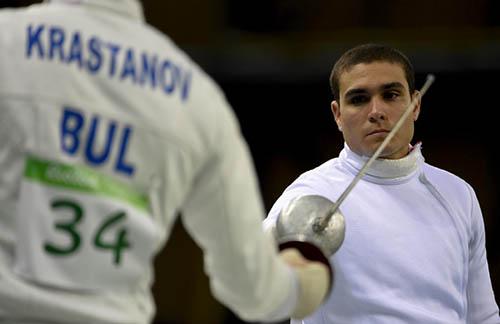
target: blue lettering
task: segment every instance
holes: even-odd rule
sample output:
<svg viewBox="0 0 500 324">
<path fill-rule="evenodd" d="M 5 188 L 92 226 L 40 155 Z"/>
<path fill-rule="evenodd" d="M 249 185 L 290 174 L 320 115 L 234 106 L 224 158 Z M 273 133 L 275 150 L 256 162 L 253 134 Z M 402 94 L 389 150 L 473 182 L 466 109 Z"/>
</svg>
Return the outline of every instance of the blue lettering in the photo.
<svg viewBox="0 0 500 324">
<path fill-rule="evenodd" d="M 177 80 L 178 70 L 170 61 L 166 60 L 162 64 L 161 68 L 160 77 L 160 82 L 162 83 L 164 92 L 168 93 L 166 94 L 171 94 L 175 89 L 176 82 Z"/>
<path fill-rule="evenodd" d="M 133 165 L 129 164 L 125 161 L 125 158 L 128 146 L 129 136 L 130 136 L 132 132 L 132 128 L 129 126 L 124 129 L 122 136 L 121 143 L 119 150 L 119 152 L 118 159 L 116 165 L 116 170 L 124 173 L 130 176 L 134 174 L 135 168 Z"/>
<path fill-rule="evenodd" d="M 142 53 L 141 58 L 142 56 L 142 68 L 139 83 L 140 81 L 140 85 L 144 85 L 144 84 L 148 79 L 150 84 L 153 89 L 156 87 L 156 70 L 155 68 L 157 64 L 157 56 L 155 55 L 151 58 L 150 58 L 145 54 L 147 53 Z"/>
<path fill-rule="evenodd" d="M 76 31 L 73 35 L 70 46 L 69 55 L 67 59 L 67 63 L 72 63 L 70 62 L 75 61 L 78 63 L 78 67 L 81 68 L 82 66 L 82 44 L 80 34 Z"/>
<path fill-rule="evenodd" d="M 58 50 L 59 57 L 61 61 L 64 61 L 63 45 L 65 37 L 64 31 L 62 28 L 58 27 L 52 27 L 50 30 L 50 40 L 49 59 L 53 60 L 56 50 Z"/>
<path fill-rule="evenodd" d="M 108 47 L 110 51 L 111 55 L 110 57 L 109 76 L 112 77 L 114 76 L 116 68 L 116 58 L 118 53 L 120 49 L 120 46 L 109 43 L 108 42 Z"/>
<path fill-rule="evenodd" d="M 112 144 L 116 127 L 116 122 L 111 122 L 108 129 L 106 140 L 104 144 L 104 148 L 100 154 L 93 152 L 93 147 L 97 146 L 96 143 L 96 135 L 99 122 L 99 117 L 93 117 L 91 121 L 88 138 L 86 145 L 85 155 L 88 162 L 92 164 L 97 165 L 104 163 L 108 159 Z"/>
<path fill-rule="evenodd" d="M 101 69 L 105 68 L 109 71 L 103 73 L 110 78 L 118 77 L 122 80 L 130 79 L 133 84 L 147 87 L 153 90 L 159 89 L 167 95 L 173 95 L 177 93 L 181 101 L 186 101 L 189 97 L 193 81 L 192 71 L 186 70 L 168 58 L 163 58 L 154 53 L 140 52 L 128 47 L 124 47 L 118 44 L 104 41 L 96 36 L 87 38 L 79 31 L 68 32 L 59 26 L 51 26 L 30 24 L 26 26 L 25 54 L 27 58 L 34 58 L 65 62 L 69 65 L 73 64 L 93 75 L 98 73 Z M 122 49 L 124 49 L 122 62 Z"/>
<path fill-rule="evenodd" d="M 182 87 L 182 92 L 181 97 L 184 102 L 187 98 L 188 98 L 191 84 L 191 73 L 190 71 L 185 74 L 185 76 L 184 81 Z"/>
<path fill-rule="evenodd" d="M 121 74 L 121 78 L 122 80 L 128 77 L 130 77 L 135 84 L 136 82 L 136 76 L 134 54 L 133 50 L 130 47 L 126 52 L 125 57 L 125 61 L 123 65 L 122 73 Z"/>
<path fill-rule="evenodd" d="M 39 58 L 43 58 L 44 54 L 44 51 L 40 37 L 41 34 L 44 29 L 44 25 L 39 25 L 35 30 L 32 25 L 29 25 L 27 29 L 27 35 L 26 56 L 29 58 L 32 54 L 33 48 L 36 48 L 38 53 Z"/>
<path fill-rule="evenodd" d="M 74 155 L 77 151 L 79 147 L 79 134 L 82 128 L 84 123 L 84 119 L 83 115 L 79 112 L 69 107 L 64 107 L 63 113 L 60 126 L 60 136 L 61 134 L 60 142 L 62 150 L 70 155 Z"/>
<path fill-rule="evenodd" d="M 88 43 L 89 49 L 89 59 L 87 63 L 88 68 L 91 73 L 95 73 L 100 69 L 102 62 L 101 44 L 99 40 L 95 37 L 91 37 Z"/>
</svg>

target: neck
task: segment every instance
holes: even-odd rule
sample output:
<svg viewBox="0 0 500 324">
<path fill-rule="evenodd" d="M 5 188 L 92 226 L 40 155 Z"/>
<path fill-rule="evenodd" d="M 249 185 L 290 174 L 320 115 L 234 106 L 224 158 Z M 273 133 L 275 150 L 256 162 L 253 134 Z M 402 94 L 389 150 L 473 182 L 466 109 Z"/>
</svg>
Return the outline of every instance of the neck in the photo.
<svg viewBox="0 0 500 324">
<path fill-rule="evenodd" d="M 424 161 L 420 151 L 420 143 L 416 145 L 408 147 L 408 153 L 404 156 L 398 159 L 386 159 L 382 158 L 376 159 L 366 172 L 367 175 L 377 178 L 383 178 L 387 179 L 392 178 L 398 178 L 406 176 L 410 174 L 417 169 L 419 161 Z M 358 171 L 360 170 L 369 158 L 364 156 L 359 155 L 353 151 L 346 144 L 340 156 L 346 163 Z"/>
</svg>

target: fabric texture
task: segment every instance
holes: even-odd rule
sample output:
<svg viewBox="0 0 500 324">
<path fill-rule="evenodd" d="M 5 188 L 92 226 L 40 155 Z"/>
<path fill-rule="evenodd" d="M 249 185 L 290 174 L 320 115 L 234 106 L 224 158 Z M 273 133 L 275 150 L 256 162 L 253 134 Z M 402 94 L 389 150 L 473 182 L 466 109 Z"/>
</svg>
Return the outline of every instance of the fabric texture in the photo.
<svg viewBox="0 0 500 324">
<path fill-rule="evenodd" d="M 411 150 L 410 154 L 399 160 L 377 159 L 340 206 L 346 222 L 345 240 L 340 248 L 330 259 L 335 275 L 332 291 L 326 303 L 312 315 L 302 321 L 291 321 L 305 324 L 372 323 L 500 323 L 497 306 L 494 297 L 486 258 L 484 225 L 478 201 L 471 186 L 453 174 L 425 163 L 419 143 Z M 302 175 L 289 186 L 275 203 L 263 225 L 271 232 L 282 207 L 295 197 L 305 195 L 320 195 L 334 202 L 360 170 L 368 158 L 355 154 L 346 144 L 339 156 Z"/>
<path fill-rule="evenodd" d="M 281 318 L 291 313 L 297 298 L 297 277 L 279 258 L 272 238 L 263 233 L 261 223 L 265 215 L 250 155 L 236 119 L 222 92 L 209 77 L 167 37 L 144 22 L 140 2 L 133 0 L 59 0 L 20 9 L 4 9 L 0 11 L 0 270 L 0 320 L 20 323 L 149 323 L 155 314 L 150 290 L 153 280 L 153 258 L 165 244 L 177 215 L 181 213 L 184 226 L 204 252 L 205 270 L 215 297 L 243 318 L 253 320 Z"/>
</svg>

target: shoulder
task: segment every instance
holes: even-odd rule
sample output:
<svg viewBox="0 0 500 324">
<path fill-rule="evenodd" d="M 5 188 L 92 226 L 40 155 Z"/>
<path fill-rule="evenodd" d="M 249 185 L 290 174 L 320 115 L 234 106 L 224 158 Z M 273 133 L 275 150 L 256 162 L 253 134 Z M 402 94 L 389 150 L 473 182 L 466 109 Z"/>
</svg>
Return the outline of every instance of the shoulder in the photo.
<svg viewBox="0 0 500 324">
<path fill-rule="evenodd" d="M 478 200 L 475 192 L 471 185 L 458 176 L 450 172 L 424 163 L 423 173 L 426 179 L 442 198 L 447 207 L 454 216 L 463 224 L 465 228 L 470 228 L 471 224 L 482 218 Z"/>
<path fill-rule="evenodd" d="M 156 50 L 162 53 L 174 62 L 184 70 L 186 74 L 186 78 L 189 78 L 189 100 L 185 108 L 188 111 L 193 110 L 194 118 L 199 118 L 201 123 L 206 123 L 207 120 L 230 119 L 234 123 L 234 118 L 231 107 L 227 99 L 224 91 L 216 81 L 183 49 L 168 35 L 158 30 L 153 26 L 145 24 L 145 28 L 149 30 L 149 34 L 151 38 L 147 43 L 149 44 L 154 43 L 159 44 Z"/>
<path fill-rule="evenodd" d="M 22 21 L 22 17 L 27 16 L 32 12 L 35 7 L 38 7 L 42 5 L 33 5 L 32 7 L 14 8 L 4 8 L 0 9 L 0 25 L 2 26 L 2 30 L 6 30 L 4 29 L 18 24 Z"/>
<path fill-rule="evenodd" d="M 308 194 L 329 195 L 333 186 L 334 188 L 338 184 L 344 183 L 347 177 L 343 171 L 342 173 L 342 166 L 338 158 L 334 158 L 325 162 L 314 168 L 303 173 L 299 176 L 284 190 L 283 195 L 291 195 L 295 196 Z"/>
<path fill-rule="evenodd" d="M 351 178 L 342 172 L 342 167 L 338 158 L 334 158 L 327 161 L 315 168 L 303 173 L 288 186 L 274 204 L 269 213 L 268 217 L 265 222 L 265 225 L 273 222 L 283 207 L 287 205 L 290 201 L 297 197 L 307 195 L 318 195 L 333 201 L 337 198 L 338 193 L 345 189 L 345 185 Z"/>
<path fill-rule="evenodd" d="M 460 177 L 446 170 L 431 165 L 427 163 L 424 163 L 423 168 L 425 175 L 431 182 L 439 187 L 448 191 L 453 191 L 458 194 L 470 194 L 471 190 L 473 190 L 470 184 Z"/>
</svg>

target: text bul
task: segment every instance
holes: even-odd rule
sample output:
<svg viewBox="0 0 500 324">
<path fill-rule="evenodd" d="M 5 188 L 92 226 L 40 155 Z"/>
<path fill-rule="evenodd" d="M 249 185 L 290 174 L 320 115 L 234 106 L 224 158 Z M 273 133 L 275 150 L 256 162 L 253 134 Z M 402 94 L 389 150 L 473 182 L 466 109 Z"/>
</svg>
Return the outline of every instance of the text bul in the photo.
<svg viewBox="0 0 500 324">
<path fill-rule="evenodd" d="M 78 154 L 81 151 L 86 160 L 90 165 L 95 166 L 103 165 L 110 160 L 111 152 L 116 152 L 115 146 L 117 146 L 117 152 L 114 167 L 115 171 L 131 176 L 134 174 L 135 169 L 134 165 L 126 161 L 126 155 L 132 133 L 133 128 L 129 125 L 122 127 L 115 121 L 105 121 L 100 116 L 92 115 L 88 121 L 83 113 L 70 107 L 64 107 L 60 123 L 60 141 L 63 152 L 73 156 Z M 98 135 L 104 132 L 106 134 L 103 142 L 99 142 Z M 115 142 L 118 133 L 121 133 L 121 137 Z"/>
</svg>

